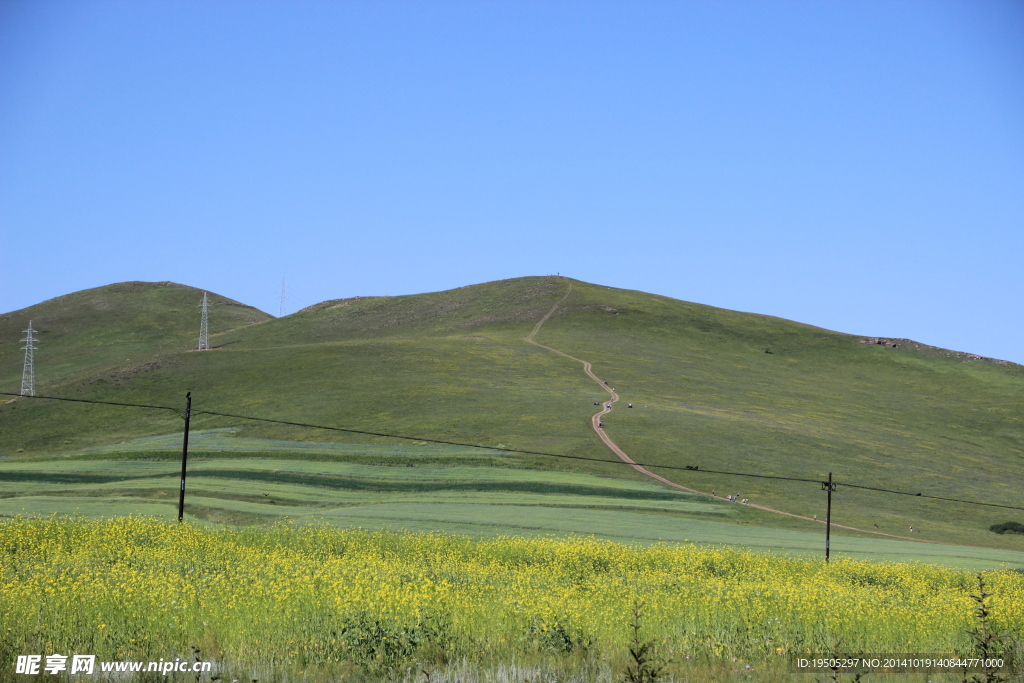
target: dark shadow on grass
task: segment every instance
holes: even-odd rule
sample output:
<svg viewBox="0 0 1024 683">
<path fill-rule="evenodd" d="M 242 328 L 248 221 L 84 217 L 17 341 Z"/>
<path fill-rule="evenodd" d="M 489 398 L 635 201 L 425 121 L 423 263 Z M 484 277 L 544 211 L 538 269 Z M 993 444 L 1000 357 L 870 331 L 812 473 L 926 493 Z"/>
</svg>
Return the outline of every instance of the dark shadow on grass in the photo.
<svg viewBox="0 0 1024 683">
<path fill-rule="evenodd" d="M 589 496 L 637 500 L 663 500 L 683 501 L 706 500 L 704 496 L 666 491 L 650 491 L 539 482 L 501 482 L 471 481 L 463 482 L 441 481 L 432 482 L 410 481 L 390 481 L 328 475 L 224 469 L 207 469 L 189 473 L 189 479 L 209 478 L 307 486 L 342 490 L 397 493 L 451 491 L 482 492 L 515 492 Z M 73 484 L 101 484 L 172 477 L 173 473 L 138 475 L 56 473 L 22 471 L 18 472 L 0 472 L 0 482 L 21 483 Z"/>
</svg>

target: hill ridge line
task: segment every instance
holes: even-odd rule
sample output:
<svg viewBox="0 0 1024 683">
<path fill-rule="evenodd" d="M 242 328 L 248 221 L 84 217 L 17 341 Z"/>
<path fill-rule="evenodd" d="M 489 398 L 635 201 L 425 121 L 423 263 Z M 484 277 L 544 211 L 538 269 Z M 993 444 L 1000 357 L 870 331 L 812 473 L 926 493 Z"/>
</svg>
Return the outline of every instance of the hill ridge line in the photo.
<svg viewBox="0 0 1024 683">
<path fill-rule="evenodd" d="M 610 394 L 610 400 L 591 419 L 592 427 L 604 443 L 619 459 L 628 464 L 636 471 L 672 487 L 722 500 L 726 498 L 684 486 L 652 472 L 637 463 L 627 454 L 606 434 L 601 425 L 601 417 L 612 410 L 611 405 L 619 400 L 619 395 L 593 372 L 591 363 L 535 341 L 534 337 L 543 325 L 572 292 L 572 283 L 570 282 L 567 291 L 537 323 L 529 334 L 525 337 L 524 341 L 582 364 L 585 373 L 601 387 Z M 946 545 L 939 542 L 853 527 L 832 523 L 833 527 L 865 533 L 918 542 Z M 777 514 L 818 523 L 825 524 L 825 521 L 754 504 L 746 504 L 750 507 Z"/>
</svg>

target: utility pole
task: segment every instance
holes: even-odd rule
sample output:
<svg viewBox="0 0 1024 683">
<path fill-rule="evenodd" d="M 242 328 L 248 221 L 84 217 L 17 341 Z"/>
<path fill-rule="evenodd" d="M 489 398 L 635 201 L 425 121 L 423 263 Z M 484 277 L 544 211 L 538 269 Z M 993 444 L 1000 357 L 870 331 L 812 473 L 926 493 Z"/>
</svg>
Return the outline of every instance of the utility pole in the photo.
<svg viewBox="0 0 1024 683">
<path fill-rule="evenodd" d="M 34 356 L 33 352 L 38 349 L 33 344 L 38 340 L 33 337 L 34 332 L 31 319 L 28 328 L 25 332 L 26 338 L 20 341 L 26 342 L 26 346 L 21 348 L 25 351 L 21 392 L 21 396 L 35 396 L 34 381 Z"/>
<path fill-rule="evenodd" d="M 198 350 L 209 350 L 208 333 L 208 297 L 205 291 L 201 305 L 201 325 Z"/>
<path fill-rule="evenodd" d="M 178 522 L 183 522 L 184 500 L 185 494 L 188 440 L 190 423 L 191 399 L 191 395 L 189 391 L 186 395 L 186 406 L 184 418 L 185 422 L 183 442 L 182 460 L 179 499 L 178 512 Z"/>
<path fill-rule="evenodd" d="M 286 301 L 287 297 L 287 293 L 285 280 L 283 277 L 282 280 L 279 298 L 280 300 L 279 313 L 279 317 L 284 317 L 287 313 Z"/>
<path fill-rule="evenodd" d="M 830 548 L 831 507 L 832 493 L 835 489 L 836 485 L 832 480 L 832 472 L 829 472 L 828 481 L 822 483 L 822 490 L 827 490 L 826 534 L 825 557 L 826 564 L 829 562 Z"/>
</svg>

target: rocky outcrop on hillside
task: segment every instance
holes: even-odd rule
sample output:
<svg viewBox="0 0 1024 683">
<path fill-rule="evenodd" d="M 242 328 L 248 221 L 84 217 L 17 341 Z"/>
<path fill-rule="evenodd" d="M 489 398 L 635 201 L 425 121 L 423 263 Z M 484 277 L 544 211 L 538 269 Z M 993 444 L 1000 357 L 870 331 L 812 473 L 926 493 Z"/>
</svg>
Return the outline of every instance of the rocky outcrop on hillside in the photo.
<svg viewBox="0 0 1024 683">
<path fill-rule="evenodd" d="M 900 344 L 896 341 L 882 338 L 876 338 L 872 337 L 872 338 L 865 339 L 860 341 L 861 344 L 866 344 L 881 345 L 893 348 L 899 348 Z"/>
<path fill-rule="evenodd" d="M 896 349 L 911 349 L 924 352 L 930 355 L 945 357 L 967 363 L 977 361 L 982 361 L 1005 366 L 1020 366 L 1009 361 L 986 357 L 971 353 L 953 351 L 920 343 L 909 339 L 893 339 L 874 337 L 859 340 L 861 344 L 870 345 L 878 345 Z"/>
</svg>

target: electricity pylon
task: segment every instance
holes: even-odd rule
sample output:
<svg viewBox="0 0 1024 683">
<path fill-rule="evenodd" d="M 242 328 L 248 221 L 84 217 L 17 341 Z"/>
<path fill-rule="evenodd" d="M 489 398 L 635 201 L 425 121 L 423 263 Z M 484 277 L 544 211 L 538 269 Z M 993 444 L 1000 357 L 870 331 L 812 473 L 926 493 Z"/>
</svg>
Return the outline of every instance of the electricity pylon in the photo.
<svg viewBox="0 0 1024 683">
<path fill-rule="evenodd" d="M 25 355 L 21 391 L 21 395 L 26 396 L 35 396 L 34 381 L 34 356 L 33 352 L 38 348 L 33 345 L 38 340 L 33 337 L 34 332 L 31 319 L 28 328 L 24 333 L 28 336 L 20 341 L 26 342 L 26 346 L 21 348 L 25 350 Z"/>
<path fill-rule="evenodd" d="M 209 350 L 208 333 L 208 303 L 207 294 L 205 291 L 204 294 L 201 306 L 201 324 L 198 350 Z"/>
<path fill-rule="evenodd" d="M 280 294 L 280 298 L 279 317 L 285 317 L 287 310 L 286 305 L 287 293 L 285 281 L 286 280 L 282 279 Z"/>
</svg>

